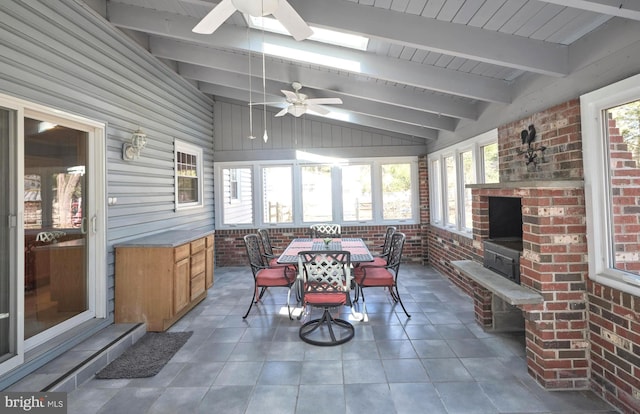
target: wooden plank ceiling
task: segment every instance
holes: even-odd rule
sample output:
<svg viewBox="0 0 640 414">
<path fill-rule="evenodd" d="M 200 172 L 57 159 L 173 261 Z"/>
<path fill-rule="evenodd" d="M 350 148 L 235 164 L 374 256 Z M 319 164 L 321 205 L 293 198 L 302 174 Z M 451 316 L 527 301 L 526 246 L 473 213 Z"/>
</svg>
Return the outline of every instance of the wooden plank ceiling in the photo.
<svg viewBox="0 0 640 414">
<path fill-rule="evenodd" d="M 313 98 L 326 97 L 342 98 L 343 105 L 331 105 L 331 111 L 347 121 L 399 134 L 436 140 L 440 131 L 454 131 L 461 119 L 476 120 L 488 104 L 509 104 L 516 96 L 518 82 L 528 74 L 560 78 L 571 74 L 570 55 L 573 43 L 615 17 L 640 21 L 640 3 L 631 1 L 587 0 L 288 0 L 293 7 L 309 25 L 367 36 L 370 40 L 366 51 L 358 51 L 308 40 L 296 41 L 291 37 L 249 28 L 245 19 L 238 11 L 211 35 L 194 34 L 191 30 L 218 2 L 201 0 L 109 0 L 107 16 L 111 23 L 139 39 L 143 38 L 152 54 L 165 61 L 181 75 L 197 84 L 200 90 L 215 97 L 249 103 L 249 84 L 252 90 L 252 102 L 261 101 L 263 96 L 277 108 L 284 108 L 286 103 L 281 89 L 292 90 L 291 83 L 297 81 L 303 85 L 302 92 Z M 265 84 L 262 77 L 263 44 L 267 44 L 356 61 L 360 69 L 347 70 L 265 54 Z M 249 80 L 249 67 L 254 77 Z"/>
</svg>

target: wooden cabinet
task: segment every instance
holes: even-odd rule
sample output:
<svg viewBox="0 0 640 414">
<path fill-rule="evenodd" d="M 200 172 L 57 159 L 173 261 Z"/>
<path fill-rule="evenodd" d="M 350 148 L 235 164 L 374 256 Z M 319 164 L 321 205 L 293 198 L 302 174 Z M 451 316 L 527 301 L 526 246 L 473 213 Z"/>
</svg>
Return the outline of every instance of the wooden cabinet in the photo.
<svg viewBox="0 0 640 414">
<path fill-rule="evenodd" d="M 207 296 L 208 280 L 213 281 L 213 236 L 209 235 L 174 246 L 161 244 L 155 245 L 145 238 L 145 243 L 134 243 L 116 246 L 115 253 L 115 323 L 146 322 L 148 331 L 164 331 Z"/>
</svg>

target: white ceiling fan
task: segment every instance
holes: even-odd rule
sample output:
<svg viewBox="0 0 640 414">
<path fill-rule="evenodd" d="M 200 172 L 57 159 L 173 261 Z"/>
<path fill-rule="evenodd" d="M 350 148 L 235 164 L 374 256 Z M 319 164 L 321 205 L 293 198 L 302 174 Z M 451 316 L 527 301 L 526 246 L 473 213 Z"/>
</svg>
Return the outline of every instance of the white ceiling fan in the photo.
<svg viewBox="0 0 640 414">
<path fill-rule="evenodd" d="M 343 104 L 342 100 L 339 98 L 307 98 L 307 95 L 299 92 L 302 86 L 299 82 L 293 82 L 292 87 L 295 91 L 281 90 L 281 92 L 285 95 L 288 105 L 274 116 L 278 117 L 283 116 L 288 113 L 296 117 L 298 117 L 308 112 L 313 112 L 323 116 L 329 114 L 330 110 L 322 106 L 328 104 Z"/>
<path fill-rule="evenodd" d="M 285 0 L 222 0 L 219 4 L 210 11 L 191 31 L 202 34 L 211 34 L 236 11 L 256 17 L 260 17 L 272 14 L 287 30 L 298 41 L 305 39 L 313 34 L 312 30 L 290 4 Z"/>
</svg>

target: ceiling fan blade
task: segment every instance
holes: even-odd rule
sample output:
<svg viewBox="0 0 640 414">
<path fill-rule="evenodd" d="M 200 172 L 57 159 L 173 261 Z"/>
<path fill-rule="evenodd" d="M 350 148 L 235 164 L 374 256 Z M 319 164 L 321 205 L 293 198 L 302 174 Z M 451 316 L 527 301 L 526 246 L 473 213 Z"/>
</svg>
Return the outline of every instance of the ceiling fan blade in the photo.
<svg viewBox="0 0 640 414">
<path fill-rule="evenodd" d="M 308 104 L 315 104 L 319 105 L 330 104 L 341 104 L 343 103 L 341 99 L 339 98 L 311 98 L 306 100 L 307 105 Z"/>
<path fill-rule="evenodd" d="M 284 104 L 287 102 L 277 101 L 273 101 L 271 102 L 252 102 L 248 104 L 249 106 L 266 105 L 279 105 Z"/>
<path fill-rule="evenodd" d="M 286 0 L 281 0 L 277 9 L 272 14 L 287 30 L 297 41 L 304 40 L 313 34 L 312 30 L 295 10 Z"/>
<path fill-rule="evenodd" d="M 285 96 L 288 101 L 294 102 L 298 100 L 298 97 L 296 93 L 291 91 L 285 90 L 281 90 L 281 91 Z"/>
<path fill-rule="evenodd" d="M 321 115 L 326 115 L 330 113 L 330 110 L 326 108 L 325 107 L 310 103 L 307 100 L 307 109 Z"/>
<path fill-rule="evenodd" d="M 211 34 L 234 13 L 236 9 L 231 0 L 223 0 L 209 12 L 192 30 L 194 33 L 205 34 Z"/>
<path fill-rule="evenodd" d="M 280 117 L 286 115 L 286 114 L 288 111 L 288 107 L 285 107 L 285 108 L 278 112 L 275 116 L 276 117 Z"/>
</svg>

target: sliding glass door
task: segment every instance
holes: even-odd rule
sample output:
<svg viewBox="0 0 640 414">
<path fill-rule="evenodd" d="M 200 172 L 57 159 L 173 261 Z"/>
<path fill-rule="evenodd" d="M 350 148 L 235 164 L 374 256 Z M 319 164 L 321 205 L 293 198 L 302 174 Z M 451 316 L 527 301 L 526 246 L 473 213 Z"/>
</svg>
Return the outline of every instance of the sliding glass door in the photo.
<svg viewBox="0 0 640 414">
<path fill-rule="evenodd" d="M 88 210 L 86 193 L 87 189 L 87 161 L 88 133 L 83 131 L 39 119 L 24 117 L 24 216 L 23 221 L 25 261 L 24 306 L 25 311 L 24 328 L 25 341 L 88 310 L 88 296 L 87 249 L 88 241 L 87 220 L 84 214 Z"/>
<path fill-rule="evenodd" d="M 57 339 L 92 319 L 107 318 L 106 248 L 105 230 L 106 226 L 105 199 L 106 187 L 105 124 L 101 123 L 0 94 L 0 376 L 22 364 L 25 353 L 37 347 L 44 350 L 61 344 Z"/>
<path fill-rule="evenodd" d="M 16 355 L 16 316 L 14 299 L 15 295 L 12 295 L 16 288 L 11 276 L 15 267 L 12 262 L 12 255 L 10 250 L 12 233 L 16 230 L 10 226 L 11 200 L 9 189 L 12 163 L 11 154 L 11 137 L 15 127 L 15 112 L 0 107 L 0 174 L 3 178 L 0 182 L 0 221 L 0 365 Z"/>
</svg>

